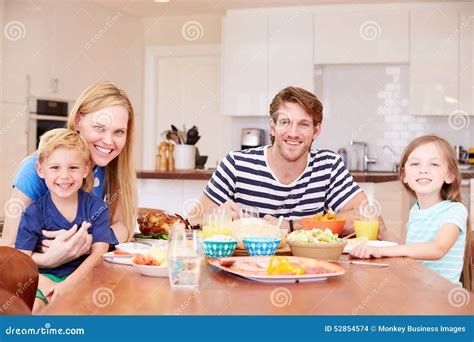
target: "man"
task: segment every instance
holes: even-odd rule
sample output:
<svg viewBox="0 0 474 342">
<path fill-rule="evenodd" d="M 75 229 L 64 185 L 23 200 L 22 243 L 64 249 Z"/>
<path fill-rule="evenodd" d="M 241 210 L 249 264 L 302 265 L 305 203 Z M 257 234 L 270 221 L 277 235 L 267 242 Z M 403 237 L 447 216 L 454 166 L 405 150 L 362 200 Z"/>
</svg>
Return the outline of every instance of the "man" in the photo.
<svg viewBox="0 0 474 342">
<path fill-rule="evenodd" d="M 270 105 L 270 129 L 272 145 L 241 151 L 230 152 L 221 162 L 208 184 L 200 201 L 200 209 L 206 210 L 222 206 L 232 211 L 234 218 L 238 218 L 239 207 L 244 206 L 257 207 L 261 217 L 274 225 L 282 214 L 285 220 L 281 227 L 290 230 L 302 228 L 299 219 L 317 214 L 321 215 L 330 210 L 347 219 L 345 230 L 346 234 L 352 231 L 353 210 L 355 206 L 367 201 L 367 197 L 353 179 L 338 154 L 328 150 L 311 150 L 312 143 L 320 134 L 323 115 L 323 106 L 315 95 L 301 88 L 287 87 L 276 95 Z"/>
</svg>

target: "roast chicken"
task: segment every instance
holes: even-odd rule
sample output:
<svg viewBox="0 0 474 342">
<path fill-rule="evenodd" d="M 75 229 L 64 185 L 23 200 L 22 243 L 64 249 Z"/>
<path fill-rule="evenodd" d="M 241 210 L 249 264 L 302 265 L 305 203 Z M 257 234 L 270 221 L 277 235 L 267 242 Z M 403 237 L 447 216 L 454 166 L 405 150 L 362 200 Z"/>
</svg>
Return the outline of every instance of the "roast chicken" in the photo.
<svg viewBox="0 0 474 342">
<path fill-rule="evenodd" d="M 171 228 L 172 228 L 173 224 L 179 222 L 184 224 L 188 229 L 189 225 L 189 221 L 178 215 L 171 215 L 159 210 L 151 210 L 147 212 L 142 216 L 138 218 L 137 221 L 139 225 L 140 232 L 145 235 L 148 235 L 160 233 L 168 233 Z"/>
</svg>

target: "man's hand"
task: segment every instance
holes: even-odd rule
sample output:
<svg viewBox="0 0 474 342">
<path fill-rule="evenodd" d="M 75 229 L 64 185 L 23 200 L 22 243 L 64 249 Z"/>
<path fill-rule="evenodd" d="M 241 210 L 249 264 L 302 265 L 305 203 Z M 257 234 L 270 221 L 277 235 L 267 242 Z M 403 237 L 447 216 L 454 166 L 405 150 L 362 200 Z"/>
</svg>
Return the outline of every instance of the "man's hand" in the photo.
<svg viewBox="0 0 474 342">
<path fill-rule="evenodd" d="M 222 208 L 223 208 L 231 212 L 232 214 L 232 220 L 236 220 L 240 218 L 240 209 L 237 204 L 233 201 L 229 199 L 224 204 L 219 207 Z"/>
<path fill-rule="evenodd" d="M 45 266 L 49 268 L 53 268 L 66 263 L 90 252 L 92 241 L 92 236 L 88 234 L 88 230 L 91 224 L 87 222 L 83 222 L 79 230 L 75 224 L 70 230 L 63 230 L 51 232 L 52 231 L 43 231 L 44 236 L 48 238 L 52 238 L 52 240 L 46 239 L 42 241 L 42 245 L 40 251 L 44 253 L 44 257 L 49 261 Z"/>
</svg>

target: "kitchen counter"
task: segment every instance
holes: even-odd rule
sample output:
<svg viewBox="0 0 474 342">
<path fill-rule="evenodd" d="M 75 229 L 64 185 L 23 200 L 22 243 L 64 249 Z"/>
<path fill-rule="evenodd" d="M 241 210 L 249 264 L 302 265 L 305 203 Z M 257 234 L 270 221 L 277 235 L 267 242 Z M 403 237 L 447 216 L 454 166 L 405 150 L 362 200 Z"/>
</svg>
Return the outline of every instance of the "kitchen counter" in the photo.
<svg viewBox="0 0 474 342">
<path fill-rule="evenodd" d="M 191 170 L 175 171 L 171 172 L 167 171 L 143 170 L 137 171 L 137 177 L 140 179 L 158 179 L 181 180 L 209 180 L 215 170 L 214 169 L 196 170 Z M 398 173 L 387 171 L 371 171 L 367 172 L 355 171 L 350 171 L 356 182 L 364 182 L 377 183 L 393 181 L 399 180 Z M 461 172 L 463 180 L 464 179 L 474 178 L 474 170 L 462 170 Z"/>
<path fill-rule="evenodd" d="M 137 171 L 137 177 L 140 179 L 157 179 L 180 180 L 209 180 L 215 170 L 205 169 L 207 170 L 195 170 L 173 171 L 174 172 L 165 171 L 143 170 Z M 396 173 L 388 172 L 351 172 L 354 178 L 358 182 L 372 182 L 377 183 L 398 180 L 398 176 Z"/>
</svg>

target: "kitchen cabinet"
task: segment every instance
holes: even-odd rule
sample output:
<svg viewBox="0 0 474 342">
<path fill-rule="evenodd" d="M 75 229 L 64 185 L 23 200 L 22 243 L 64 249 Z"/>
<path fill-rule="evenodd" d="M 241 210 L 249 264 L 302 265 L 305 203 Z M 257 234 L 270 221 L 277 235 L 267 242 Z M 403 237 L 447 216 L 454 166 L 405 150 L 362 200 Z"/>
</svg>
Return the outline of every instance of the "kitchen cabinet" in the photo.
<svg viewBox="0 0 474 342">
<path fill-rule="evenodd" d="M 446 7 L 441 10 L 436 6 L 420 9 L 411 9 L 410 14 L 410 91 L 409 112 L 415 115 L 448 115 L 459 110 L 459 9 Z"/>
<path fill-rule="evenodd" d="M 409 14 L 407 9 L 373 9 L 357 10 L 351 9 L 340 9 L 329 12 L 314 13 L 314 64 L 342 64 L 365 63 L 409 63 Z"/>
<path fill-rule="evenodd" d="M 298 12 L 284 15 L 277 14 L 269 16 L 268 75 L 268 102 L 266 108 L 276 94 L 282 89 L 288 86 L 296 86 L 301 87 L 310 91 L 314 91 L 314 83 L 312 54 L 313 38 L 313 16 L 309 13 Z"/>
<path fill-rule="evenodd" d="M 261 11 L 234 11 L 226 16 L 223 20 L 223 51 L 222 55 L 223 71 L 223 101 L 222 110 L 224 115 L 245 116 L 267 116 L 269 104 L 277 92 L 287 86 L 300 86 L 313 92 L 312 31 L 312 14 L 304 13 L 300 11 L 290 11 L 284 14 L 267 14 Z"/>
<path fill-rule="evenodd" d="M 459 67 L 460 83 L 460 104 L 459 108 L 461 112 L 470 115 L 474 115 L 474 65 L 473 67 L 474 59 L 474 4 L 469 4 L 471 5 L 461 8 L 459 18 L 460 46 L 460 63 Z"/>
<path fill-rule="evenodd" d="M 268 16 L 261 13 L 248 13 L 244 15 L 229 15 L 223 18 L 222 35 L 223 46 L 222 51 L 223 74 L 222 79 L 223 103 L 223 115 L 238 115 L 245 116 L 266 115 L 268 106 L 267 97 L 268 40 Z"/>
</svg>

